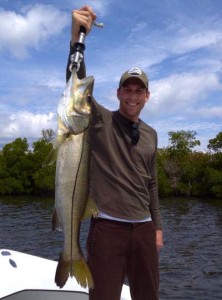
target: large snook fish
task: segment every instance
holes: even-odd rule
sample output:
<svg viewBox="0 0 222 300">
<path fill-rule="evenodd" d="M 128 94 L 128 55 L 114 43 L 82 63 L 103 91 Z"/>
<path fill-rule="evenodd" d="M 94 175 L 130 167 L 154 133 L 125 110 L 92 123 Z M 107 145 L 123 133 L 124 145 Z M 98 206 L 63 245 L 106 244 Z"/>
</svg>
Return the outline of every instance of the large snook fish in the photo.
<svg viewBox="0 0 222 300">
<path fill-rule="evenodd" d="M 64 239 L 64 245 L 59 260 L 55 276 L 55 283 L 61 288 L 64 286 L 69 276 L 74 276 L 79 284 L 83 287 L 93 288 L 93 281 L 91 273 L 88 266 L 85 261 L 79 243 L 80 221 L 96 213 L 96 208 L 94 203 L 89 198 L 89 142 L 88 129 L 90 121 L 90 116 L 91 108 L 89 100 L 93 91 L 94 77 L 89 77 L 79 80 L 74 70 L 62 98 L 59 103 L 58 108 L 58 134 L 53 146 L 57 153 L 55 188 L 55 208 L 52 221 L 53 230 L 60 229 L 63 231 Z"/>
</svg>

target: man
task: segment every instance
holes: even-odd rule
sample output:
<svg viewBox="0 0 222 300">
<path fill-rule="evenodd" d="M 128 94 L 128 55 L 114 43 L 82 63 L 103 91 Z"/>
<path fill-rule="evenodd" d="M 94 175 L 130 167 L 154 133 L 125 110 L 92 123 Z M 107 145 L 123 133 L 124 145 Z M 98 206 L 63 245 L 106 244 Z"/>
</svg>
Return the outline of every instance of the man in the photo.
<svg viewBox="0 0 222 300">
<path fill-rule="evenodd" d="M 140 113 L 150 96 L 147 76 L 140 68 L 135 67 L 122 74 L 117 91 L 117 97 L 119 101 L 119 110 L 112 112 L 104 108 L 92 99 L 92 121 L 90 127 L 91 159 L 90 172 L 90 196 L 95 202 L 99 210 L 98 218 L 92 218 L 87 243 L 87 257 L 94 281 L 94 288 L 89 291 L 89 300 L 119 300 L 125 276 L 127 276 L 129 283 L 132 300 L 157 300 L 159 284 L 158 257 L 158 251 L 163 245 L 161 216 L 159 206 L 156 162 L 157 150 L 157 135 L 155 130 L 139 119 Z M 70 50 L 70 55 L 73 53 L 74 49 L 73 45 L 77 42 L 80 26 L 84 26 L 88 35 L 96 16 L 91 7 L 86 6 L 72 12 L 72 34 Z M 81 78 L 85 76 L 85 67 L 83 61 L 77 74 Z M 70 57 L 67 66 L 67 81 L 70 76 L 69 63 L 70 65 Z"/>
</svg>

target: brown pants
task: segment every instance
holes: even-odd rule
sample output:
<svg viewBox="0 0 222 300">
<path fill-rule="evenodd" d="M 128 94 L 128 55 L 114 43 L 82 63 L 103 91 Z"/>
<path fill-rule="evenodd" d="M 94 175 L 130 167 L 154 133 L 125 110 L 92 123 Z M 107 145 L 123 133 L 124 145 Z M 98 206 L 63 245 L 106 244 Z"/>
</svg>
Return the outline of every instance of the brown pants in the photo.
<svg viewBox="0 0 222 300">
<path fill-rule="evenodd" d="M 92 219 L 87 242 L 87 247 L 88 263 L 92 272 L 94 283 L 94 288 L 89 290 L 89 300 L 120 300 L 122 286 L 126 275 L 127 275 L 129 282 L 132 300 L 158 300 L 159 277 L 158 260 L 158 252 L 156 246 L 156 235 L 154 226 L 152 222 L 136 223 L 132 224 L 123 222 L 112 221 L 100 218 L 96 219 Z"/>
</svg>

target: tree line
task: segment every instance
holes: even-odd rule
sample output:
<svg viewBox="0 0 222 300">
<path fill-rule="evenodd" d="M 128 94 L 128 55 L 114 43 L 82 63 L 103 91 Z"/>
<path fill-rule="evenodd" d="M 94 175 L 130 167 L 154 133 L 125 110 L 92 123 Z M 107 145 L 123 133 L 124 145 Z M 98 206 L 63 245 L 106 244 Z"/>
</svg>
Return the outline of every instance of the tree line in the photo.
<svg viewBox="0 0 222 300">
<path fill-rule="evenodd" d="M 219 132 L 214 138 L 210 139 L 207 147 L 209 151 L 205 152 L 195 151 L 195 147 L 200 145 L 200 141 L 196 139 L 196 131 L 185 131 L 171 131 L 168 133 L 169 141 L 169 145 L 164 148 L 158 149 L 157 161 L 159 188 L 159 197 L 177 196 L 217 197 L 222 199 L 222 132 Z M 31 150 L 26 138 L 16 138 L 13 142 L 6 144 L 0 152 L 0 195 L 22 195 L 26 194 L 41 195 L 54 195 L 55 185 L 55 165 L 47 166 L 43 167 L 43 164 L 52 148 L 52 141 L 55 134 L 52 129 L 42 130 L 42 136 L 38 140 L 34 142 Z"/>
</svg>

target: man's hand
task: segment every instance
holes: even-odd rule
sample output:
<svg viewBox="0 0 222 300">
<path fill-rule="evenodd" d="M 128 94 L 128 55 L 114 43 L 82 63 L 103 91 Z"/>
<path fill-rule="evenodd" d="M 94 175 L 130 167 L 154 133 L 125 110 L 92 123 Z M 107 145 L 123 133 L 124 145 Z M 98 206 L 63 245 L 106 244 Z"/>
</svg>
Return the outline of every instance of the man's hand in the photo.
<svg viewBox="0 0 222 300">
<path fill-rule="evenodd" d="M 163 234 L 162 230 L 156 230 L 156 245 L 158 250 L 160 250 L 163 246 Z"/>
<path fill-rule="evenodd" d="M 88 34 L 90 31 L 92 27 L 93 23 L 96 18 L 96 14 L 94 13 L 92 8 L 89 6 L 84 6 L 78 10 L 73 10 L 72 13 L 72 19 L 71 42 L 73 46 L 75 42 L 78 42 L 80 26 L 84 26 L 86 30 L 86 34 Z"/>
</svg>

